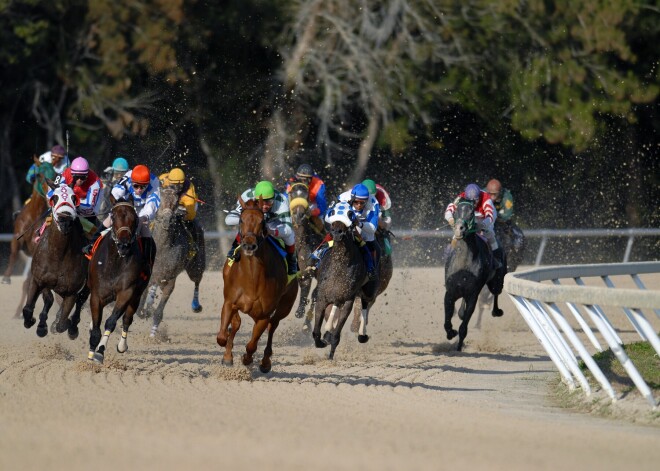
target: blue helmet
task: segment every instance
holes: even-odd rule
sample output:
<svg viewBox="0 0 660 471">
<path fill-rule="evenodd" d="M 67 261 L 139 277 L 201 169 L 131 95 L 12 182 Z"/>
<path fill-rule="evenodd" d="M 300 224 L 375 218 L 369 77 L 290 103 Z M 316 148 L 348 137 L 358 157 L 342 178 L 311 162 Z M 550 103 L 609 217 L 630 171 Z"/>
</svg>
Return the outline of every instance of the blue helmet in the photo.
<svg viewBox="0 0 660 471">
<path fill-rule="evenodd" d="M 368 188 L 363 184 L 359 184 L 355 185 L 351 191 L 351 199 L 358 200 L 368 200 L 370 195 Z"/>
<path fill-rule="evenodd" d="M 112 166 L 113 171 L 120 171 L 127 172 L 129 169 L 129 165 L 126 159 L 122 157 L 118 157 L 113 161 Z"/>
<path fill-rule="evenodd" d="M 465 189 L 465 198 L 474 201 L 478 201 L 481 195 L 481 191 L 480 187 L 476 184 L 472 183 L 468 185 L 467 185 Z"/>
</svg>

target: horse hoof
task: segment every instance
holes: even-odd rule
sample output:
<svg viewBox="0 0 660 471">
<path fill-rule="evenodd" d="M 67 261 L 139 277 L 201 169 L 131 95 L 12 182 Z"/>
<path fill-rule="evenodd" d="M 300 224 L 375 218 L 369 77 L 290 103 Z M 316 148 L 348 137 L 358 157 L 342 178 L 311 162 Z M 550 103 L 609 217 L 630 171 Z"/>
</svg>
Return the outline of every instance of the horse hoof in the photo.
<svg viewBox="0 0 660 471">
<path fill-rule="evenodd" d="M 233 367 L 234 364 L 233 359 L 234 358 L 227 360 L 224 357 L 221 362 L 223 366 L 228 367 Z"/>
<path fill-rule="evenodd" d="M 252 357 L 248 357 L 247 354 L 244 354 L 242 358 L 242 361 L 243 365 L 247 366 L 253 363 L 253 358 Z"/>
<path fill-rule="evenodd" d="M 73 326 L 68 329 L 68 336 L 70 340 L 74 340 L 78 337 L 79 333 L 79 330 L 77 326 Z"/>
<path fill-rule="evenodd" d="M 359 343 L 367 343 L 369 339 L 369 336 L 367 335 L 358 335 L 358 339 Z"/>
<path fill-rule="evenodd" d="M 494 317 L 502 317 L 504 313 L 502 309 L 495 309 L 497 310 L 493 310 L 492 315 Z"/>
<path fill-rule="evenodd" d="M 96 363 L 101 364 L 103 364 L 104 360 L 104 356 L 103 354 L 99 352 L 95 352 L 93 355 L 92 360 L 93 361 Z"/>
<path fill-rule="evenodd" d="M 264 374 L 266 374 L 270 372 L 271 370 L 271 365 L 265 365 L 261 364 L 259 367 L 260 372 Z"/>
<path fill-rule="evenodd" d="M 298 318 L 302 318 L 304 315 L 304 310 L 297 310 L 295 313 L 295 317 Z"/>
<path fill-rule="evenodd" d="M 328 331 L 327 330 L 323 336 L 323 340 L 327 343 L 331 343 L 332 339 L 331 333 Z"/>
<path fill-rule="evenodd" d="M 318 348 L 323 348 L 327 347 L 328 344 L 322 340 L 320 339 L 315 339 L 315 347 Z"/>
<path fill-rule="evenodd" d="M 29 319 L 24 319 L 24 326 L 26 329 L 30 329 L 36 322 L 36 319 L 33 317 Z"/>
<path fill-rule="evenodd" d="M 203 308 L 203 306 L 202 305 L 193 303 L 192 306 L 192 310 L 195 314 L 196 313 L 202 312 Z"/>
<path fill-rule="evenodd" d="M 56 324 L 56 329 L 57 333 L 62 333 L 66 331 L 71 327 L 71 323 L 69 319 L 67 319 L 65 323 L 62 325 L 59 323 Z"/>
<path fill-rule="evenodd" d="M 453 338 L 457 336 L 458 332 L 456 330 L 452 329 L 448 331 L 447 332 L 447 338 L 448 340 L 452 340 Z"/>
<path fill-rule="evenodd" d="M 42 338 L 48 335 L 48 330 L 47 326 L 38 326 L 37 330 L 36 331 L 37 335 Z"/>
<path fill-rule="evenodd" d="M 3 276 L 2 280 L 2 284 L 11 284 L 11 278 L 7 276 Z"/>
</svg>

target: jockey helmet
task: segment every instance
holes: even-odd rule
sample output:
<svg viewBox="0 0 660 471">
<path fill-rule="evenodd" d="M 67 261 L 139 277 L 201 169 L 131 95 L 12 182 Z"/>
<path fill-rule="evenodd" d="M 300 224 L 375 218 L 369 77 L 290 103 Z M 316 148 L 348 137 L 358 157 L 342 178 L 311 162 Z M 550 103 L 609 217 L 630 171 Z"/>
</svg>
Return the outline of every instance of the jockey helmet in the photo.
<svg viewBox="0 0 660 471">
<path fill-rule="evenodd" d="M 131 175 L 131 180 L 133 183 L 144 184 L 146 185 L 150 183 L 151 176 L 148 167 L 144 165 L 136 165 L 133 169 Z"/>
<path fill-rule="evenodd" d="M 113 161 L 112 166 L 112 170 L 116 172 L 124 172 L 128 171 L 129 167 L 128 163 L 126 159 L 122 157 L 118 157 Z"/>
<path fill-rule="evenodd" d="M 310 164 L 304 163 L 297 168 L 296 175 L 298 177 L 307 178 L 311 178 L 315 175 L 314 174 L 313 170 Z"/>
<path fill-rule="evenodd" d="M 178 168 L 173 168 L 168 174 L 168 181 L 172 184 L 177 184 L 184 183 L 185 179 L 185 175 L 182 169 Z"/>
<path fill-rule="evenodd" d="M 499 180 L 495 179 L 491 179 L 487 184 L 486 191 L 492 196 L 498 197 L 500 194 L 502 190 L 502 186 Z"/>
<path fill-rule="evenodd" d="M 62 157 L 66 154 L 66 152 L 63 146 L 59 145 L 56 145 L 51 148 L 51 153 L 52 155 L 56 155 Z"/>
<path fill-rule="evenodd" d="M 351 200 L 368 200 L 369 196 L 370 196 L 368 188 L 364 184 L 360 183 L 360 184 L 355 185 L 351 191 Z"/>
<path fill-rule="evenodd" d="M 481 190 L 477 184 L 474 183 L 468 184 L 465 189 L 465 198 L 476 202 L 480 200 L 481 192 Z"/>
<path fill-rule="evenodd" d="M 377 191 L 376 184 L 374 180 L 370 179 L 366 179 L 361 183 L 365 186 L 366 186 L 369 191 L 370 195 L 375 195 Z"/>
<path fill-rule="evenodd" d="M 71 171 L 72 175 L 87 175 L 89 171 L 89 165 L 87 160 L 84 157 L 80 156 L 75 158 L 71 164 Z"/>
<path fill-rule="evenodd" d="M 275 190 L 273 184 L 269 181 L 260 181 L 255 187 L 254 192 L 255 198 L 270 199 L 275 196 Z"/>
</svg>

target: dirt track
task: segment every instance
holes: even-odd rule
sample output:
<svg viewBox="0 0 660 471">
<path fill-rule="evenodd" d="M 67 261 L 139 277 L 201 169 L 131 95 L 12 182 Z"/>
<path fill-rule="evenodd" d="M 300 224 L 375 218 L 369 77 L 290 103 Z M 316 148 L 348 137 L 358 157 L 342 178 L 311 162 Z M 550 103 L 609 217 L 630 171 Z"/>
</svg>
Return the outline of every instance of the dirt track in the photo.
<svg viewBox="0 0 660 471">
<path fill-rule="evenodd" d="M 104 367 L 95 367 L 86 360 L 88 337 L 85 327 L 74 342 L 63 334 L 37 338 L 34 327 L 25 331 L 21 320 L 13 319 L 21 279 L 14 277 L 12 285 L 0 287 L 0 469 L 189 469 L 201 468 L 252 469 L 425 469 L 434 470 L 459 467 L 495 470 L 562 469 L 657 469 L 660 462 L 660 428 L 602 419 L 557 408 L 548 397 L 557 371 L 508 298 L 501 299 L 506 315 L 498 320 L 485 315 L 478 330 L 474 317 L 463 353 L 453 352 L 444 337 L 442 300 L 443 290 L 442 269 L 397 269 L 386 296 L 378 300 L 369 322 L 370 343 L 361 345 L 346 328 L 334 362 L 326 360 L 327 351 L 314 349 L 309 335 L 301 331 L 302 322 L 291 314 L 275 334 L 273 371 L 266 376 L 238 365 L 231 369 L 220 367 L 221 350 L 215 342 L 222 296 L 221 273 L 207 273 L 201 289 L 202 314 L 190 312 L 192 284 L 181 278 L 165 314 L 166 340 L 158 342 L 147 339 L 150 322 L 136 318 L 128 338 L 129 351 L 122 355 L 116 352 L 117 332 L 111 337 Z M 245 315 L 235 348 L 237 365 L 253 324 Z M 84 310 L 81 328 L 89 323 L 89 312 Z M 263 338 L 255 360 L 259 360 L 264 344 Z"/>
</svg>

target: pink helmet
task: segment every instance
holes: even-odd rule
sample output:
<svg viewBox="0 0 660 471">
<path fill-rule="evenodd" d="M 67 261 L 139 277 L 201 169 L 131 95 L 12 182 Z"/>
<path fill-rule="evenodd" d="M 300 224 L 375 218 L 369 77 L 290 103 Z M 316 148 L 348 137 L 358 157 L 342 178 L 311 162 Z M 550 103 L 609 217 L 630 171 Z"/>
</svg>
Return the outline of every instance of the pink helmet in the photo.
<svg viewBox="0 0 660 471">
<path fill-rule="evenodd" d="M 71 167 L 71 174 L 87 174 L 89 171 L 89 165 L 87 160 L 84 157 L 80 156 L 73 160 Z"/>
</svg>

